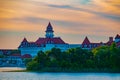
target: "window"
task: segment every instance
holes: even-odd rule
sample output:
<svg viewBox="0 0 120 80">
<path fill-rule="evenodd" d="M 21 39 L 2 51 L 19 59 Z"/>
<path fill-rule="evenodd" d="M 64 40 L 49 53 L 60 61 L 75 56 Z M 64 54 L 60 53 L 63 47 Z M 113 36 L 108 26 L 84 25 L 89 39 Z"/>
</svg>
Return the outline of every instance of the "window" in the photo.
<svg viewBox="0 0 120 80">
<path fill-rule="evenodd" d="M 84 47 L 87 48 L 87 45 L 85 43 Z"/>
</svg>

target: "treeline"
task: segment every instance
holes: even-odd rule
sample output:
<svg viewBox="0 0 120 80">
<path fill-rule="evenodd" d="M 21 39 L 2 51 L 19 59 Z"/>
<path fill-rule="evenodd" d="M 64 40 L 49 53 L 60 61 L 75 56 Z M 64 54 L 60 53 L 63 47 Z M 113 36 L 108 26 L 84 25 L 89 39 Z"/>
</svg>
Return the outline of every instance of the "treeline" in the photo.
<svg viewBox="0 0 120 80">
<path fill-rule="evenodd" d="M 120 48 L 117 48 L 115 44 L 115 43 L 110 46 L 103 46 L 96 48 L 92 50 L 85 50 L 78 47 L 79 48 L 73 48 L 68 50 L 64 52 L 61 52 L 61 50 L 56 48 L 53 48 L 52 50 L 44 52 L 40 51 L 39 51 L 37 56 L 33 59 L 27 63 L 27 70 L 33 71 L 50 72 L 120 72 Z"/>
</svg>

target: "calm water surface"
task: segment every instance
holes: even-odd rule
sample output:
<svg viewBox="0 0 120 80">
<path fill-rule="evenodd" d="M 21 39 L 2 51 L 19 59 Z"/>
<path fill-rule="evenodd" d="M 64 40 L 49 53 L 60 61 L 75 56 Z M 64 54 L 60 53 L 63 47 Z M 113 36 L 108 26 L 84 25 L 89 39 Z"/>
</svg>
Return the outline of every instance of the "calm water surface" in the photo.
<svg viewBox="0 0 120 80">
<path fill-rule="evenodd" d="M 0 80 L 120 80 L 120 74 L 114 74 L 110 73 L 112 74 L 106 73 L 42 73 L 28 72 L 0 72 Z"/>
</svg>

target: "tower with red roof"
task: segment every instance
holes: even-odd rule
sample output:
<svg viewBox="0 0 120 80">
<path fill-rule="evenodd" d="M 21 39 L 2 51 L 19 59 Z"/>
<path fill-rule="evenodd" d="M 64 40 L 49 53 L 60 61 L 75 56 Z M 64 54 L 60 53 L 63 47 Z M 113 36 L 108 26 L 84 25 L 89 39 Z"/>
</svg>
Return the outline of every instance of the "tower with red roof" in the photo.
<svg viewBox="0 0 120 80">
<path fill-rule="evenodd" d="M 117 47 L 120 47 L 120 35 L 118 33 L 115 38 L 115 42 L 117 45 Z"/>
<path fill-rule="evenodd" d="M 53 28 L 50 22 L 49 23 L 47 27 L 45 33 L 46 31 L 45 37 L 41 37 L 36 40 L 35 42 L 31 42 L 27 41 L 27 40 L 25 37 L 18 48 L 20 51 L 21 49 L 21 54 L 23 55 L 28 54 L 32 55 L 32 57 L 36 56 L 39 50 L 40 51 L 44 51 L 42 52 L 49 50 L 51 50 L 53 48 L 60 48 L 62 52 L 63 51 L 64 51 L 68 49 L 69 48 L 68 44 L 63 41 L 60 37 L 54 37 L 54 33 Z"/>
<path fill-rule="evenodd" d="M 46 38 L 53 38 L 54 36 L 53 32 L 54 34 L 54 32 L 51 24 L 50 21 L 47 27 L 45 33 L 46 31 L 46 36 L 45 34 Z"/>
<path fill-rule="evenodd" d="M 54 37 L 54 31 L 52 26 L 50 22 L 49 21 L 49 25 L 48 23 L 45 33 L 46 31 L 45 37 L 41 37 L 36 40 L 37 41 L 32 42 L 28 41 L 25 37 L 18 48 L 21 52 L 21 54 L 22 56 L 27 55 L 31 56 L 30 55 L 33 57 L 37 55 L 38 51 L 42 51 L 44 52 L 48 50 L 51 50 L 53 48 L 58 48 L 62 50 L 60 51 L 64 51 L 70 49 L 68 48 L 72 48 L 81 47 L 83 49 L 88 49 L 88 50 L 101 46 L 105 45 L 110 46 L 114 41 L 117 45 L 119 48 L 120 46 L 120 35 L 118 34 L 116 35 L 115 40 L 115 42 L 113 39 L 113 37 L 110 37 L 108 42 L 104 43 L 102 42 L 98 43 L 94 43 L 89 40 L 87 36 L 85 38 L 82 44 L 68 44 L 65 42 L 59 37 Z"/>
<path fill-rule="evenodd" d="M 120 42 L 120 35 L 118 33 L 115 38 L 115 42 Z"/>
<path fill-rule="evenodd" d="M 89 48 L 90 46 L 90 42 L 87 36 L 86 36 L 83 42 L 82 43 L 82 48 Z"/>
</svg>

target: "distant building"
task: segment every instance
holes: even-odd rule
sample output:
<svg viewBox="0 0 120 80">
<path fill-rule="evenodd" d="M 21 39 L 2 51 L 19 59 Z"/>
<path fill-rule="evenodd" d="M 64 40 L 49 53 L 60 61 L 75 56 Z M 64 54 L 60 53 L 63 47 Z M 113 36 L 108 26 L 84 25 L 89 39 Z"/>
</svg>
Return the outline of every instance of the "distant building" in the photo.
<svg viewBox="0 0 120 80">
<path fill-rule="evenodd" d="M 29 54 L 21 55 L 21 52 L 18 50 L 2 49 L 0 51 L 0 67 L 5 67 L 3 66 L 11 67 L 15 66 L 13 67 L 21 66 L 25 66 L 24 60 L 27 58 L 31 58 L 33 57 Z"/>
<path fill-rule="evenodd" d="M 69 44 L 65 42 L 59 37 L 54 37 L 54 31 L 52 26 L 50 22 L 47 27 L 45 33 L 46 31 L 45 37 L 41 37 L 37 40 L 35 42 L 31 42 L 27 41 L 27 40 L 25 37 L 18 48 L 21 52 L 21 55 L 29 54 L 33 57 L 37 55 L 38 51 L 42 51 L 44 52 L 48 50 L 51 50 L 53 48 L 58 48 L 62 50 L 60 51 L 65 51 L 69 49 L 69 48 L 73 48 L 80 47 L 83 49 L 87 49 L 90 50 L 97 47 L 105 45 L 111 46 L 110 45 L 114 42 L 116 43 L 119 48 L 120 46 L 120 36 L 118 33 L 117 36 L 116 35 L 115 40 L 113 40 L 113 37 L 110 37 L 108 42 L 104 43 L 103 42 L 97 43 L 90 42 L 87 36 L 85 38 L 83 42 L 81 43 L 83 44 Z"/>
<path fill-rule="evenodd" d="M 16 50 L 5 49 L 1 49 L 0 52 L 0 66 L 20 66 L 22 63 L 21 55 L 20 51 Z"/>
<path fill-rule="evenodd" d="M 105 43 L 102 42 L 98 43 L 94 43 L 89 41 L 88 37 L 85 37 L 84 42 L 83 40 L 81 48 L 90 50 L 91 49 L 101 46 L 105 45 L 110 46 L 114 41 L 116 43 L 117 47 L 120 47 L 120 35 L 118 34 L 117 34 L 114 40 L 113 37 L 109 37 L 109 41 Z"/>
<path fill-rule="evenodd" d="M 46 31 L 45 37 L 41 37 L 36 40 L 37 41 L 33 42 L 28 41 L 25 37 L 19 46 L 18 49 L 21 52 L 19 53 L 11 54 L 12 51 L 15 51 L 13 50 L 2 50 L 1 48 L 0 53 L 0 55 L 4 55 L 8 57 L 2 58 L 0 58 L 0 64 L 2 64 L 2 62 L 7 63 L 9 63 L 11 59 L 13 62 L 11 63 L 17 62 L 15 63 L 19 65 L 20 63 L 21 65 L 21 60 L 23 61 L 24 59 L 29 58 L 35 57 L 37 55 L 38 51 L 42 51 L 44 52 L 52 49 L 53 48 L 58 48 L 62 50 L 60 51 L 65 51 L 71 48 L 81 47 L 83 49 L 91 50 L 91 49 L 101 46 L 106 45 L 110 46 L 114 41 L 116 43 L 117 47 L 120 47 L 120 36 L 118 33 L 115 38 L 111 37 L 109 37 L 109 41 L 105 43 L 101 42 L 97 43 L 94 43 L 89 40 L 87 36 L 85 38 L 83 42 L 81 43 L 83 44 L 69 44 L 65 42 L 59 37 L 54 37 L 54 31 L 52 26 L 50 22 L 47 27 L 45 33 Z"/>
<path fill-rule="evenodd" d="M 70 48 L 70 47 L 74 48 L 72 47 L 78 47 L 79 46 L 80 48 L 80 43 L 79 45 L 75 45 L 73 44 L 69 45 L 69 44 L 64 42 L 60 37 L 54 37 L 54 33 L 53 28 L 51 24 L 52 23 L 49 23 L 45 32 L 46 32 L 45 37 L 41 37 L 37 40 L 34 42 L 30 42 L 26 40 L 28 39 L 24 38 L 20 45 L 18 49 L 20 50 L 22 55 L 27 54 L 31 54 L 33 57 L 37 55 L 38 51 L 43 51 L 44 52 L 48 50 L 51 50 L 53 48 L 60 48 L 62 52 L 63 51 L 64 51 Z"/>
<path fill-rule="evenodd" d="M 42 51 L 44 52 L 52 49 L 53 48 L 58 48 L 62 50 L 60 51 L 65 51 L 71 48 L 72 48 L 81 47 L 79 48 L 90 50 L 100 46 L 106 45 L 109 46 L 114 42 L 116 43 L 117 47 L 120 47 L 120 36 L 118 33 L 115 38 L 111 37 L 110 36 L 108 42 L 104 43 L 102 42 L 98 43 L 94 43 L 89 40 L 87 36 L 85 38 L 83 42 L 81 43 L 83 44 L 69 44 L 65 42 L 59 37 L 54 37 L 54 31 L 52 26 L 50 22 L 47 27 L 45 33 L 46 31 L 45 37 L 41 37 L 39 38 L 34 42 L 29 42 L 25 37 L 23 40 L 20 45 L 19 44 L 18 50 L 2 49 L 0 49 L 0 66 L 25 66 L 25 61 L 24 63 L 25 59 L 36 57 L 35 56 L 37 55 L 38 51 Z"/>
<path fill-rule="evenodd" d="M 0 55 L 10 55 L 12 51 L 15 51 L 12 49 L 0 49 Z"/>
<path fill-rule="evenodd" d="M 82 43 L 82 48 L 84 49 L 88 49 L 88 50 L 98 47 L 105 44 L 101 43 L 103 42 L 99 43 L 93 43 L 89 41 L 88 37 L 85 37 L 84 41 Z"/>
</svg>

